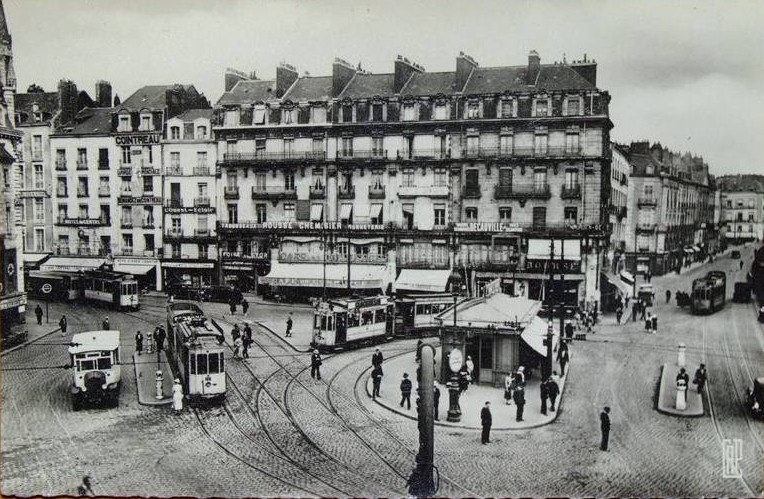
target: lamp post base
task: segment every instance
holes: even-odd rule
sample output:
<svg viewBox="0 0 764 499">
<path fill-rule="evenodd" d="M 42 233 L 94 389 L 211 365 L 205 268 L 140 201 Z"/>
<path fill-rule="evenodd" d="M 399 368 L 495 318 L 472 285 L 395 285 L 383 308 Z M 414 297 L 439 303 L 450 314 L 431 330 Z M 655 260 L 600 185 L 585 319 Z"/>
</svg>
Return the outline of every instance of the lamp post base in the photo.
<svg viewBox="0 0 764 499">
<path fill-rule="evenodd" d="M 449 392 L 449 408 L 447 414 L 447 422 L 460 422 L 461 418 L 461 412 L 459 404 L 460 390 L 459 392 L 458 382 L 454 376 L 447 384 Z"/>
</svg>

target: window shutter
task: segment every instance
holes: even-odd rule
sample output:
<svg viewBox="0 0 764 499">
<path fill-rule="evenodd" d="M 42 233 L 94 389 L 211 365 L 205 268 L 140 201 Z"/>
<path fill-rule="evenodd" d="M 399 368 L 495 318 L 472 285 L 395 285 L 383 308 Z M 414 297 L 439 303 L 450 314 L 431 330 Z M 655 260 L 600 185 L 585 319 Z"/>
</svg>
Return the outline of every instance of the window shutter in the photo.
<svg viewBox="0 0 764 499">
<path fill-rule="evenodd" d="M 368 120 L 369 112 L 369 107 L 368 103 L 358 103 L 356 106 L 356 122 L 366 122 L 370 120 Z"/>
<path fill-rule="evenodd" d="M 431 120 L 432 112 L 432 102 L 420 102 L 419 107 L 419 119 L 425 121 Z"/>
<path fill-rule="evenodd" d="M 281 120 L 281 110 L 279 109 L 270 109 L 269 118 L 270 125 L 271 124 L 280 124 Z"/>
<path fill-rule="evenodd" d="M 551 99 L 551 105 L 552 103 L 551 112 L 550 116 L 561 116 L 562 114 L 562 105 L 563 99 L 557 96 Z"/>
<path fill-rule="evenodd" d="M 387 110 L 387 122 L 394 122 L 399 121 L 399 103 L 389 102 Z"/>
<path fill-rule="evenodd" d="M 137 112 L 132 112 L 134 113 L 130 113 L 131 117 L 132 130 L 134 131 L 138 131 L 140 126 L 140 114 Z"/>
<path fill-rule="evenodd" d="M 240 124 L 244 126 L 248 126 L 252 124 L 253 120 L 253 110 L 250 106 L 240 108 Z"/>
<path fill-rule="evenodd" d="M 524 99 L 518 99 L 518 104 L 517 117 L 531 117 L 531 111 L 532 101 L 529 97 Z"/>
<path fill-rule="evenodd" d="M 489 98 L 484 100 L 483 111 L 483 118 L 495 118 L 497 117 L 496 113 L 497 109 L 495 99 Z"/>
<path fill-rule="evenodd" d="M 299 107 L 298 110 L 298 124 L 307 124 L 309 123 L 310 113 L 310 107 Z"/>
<path fill-rule="evenodd" d="M 159 111 L 152 113 L 152 117 L 153 125 L 155 131 L 162 131 L 163 127 L 163 112 Z"/>
<path fill-rule="evenodd" d="M 296 209 L 295 216 L 297 221 L 310 221 L 310 200 L 297 200 L 296 205 Z"/>
<path fill-rule="evenodd" d="M 184 123 L 184 134 L 183 138 L 186 140 L 189 140 L 194 138 L 194 127 L 193 123 Z"/>
</svg>

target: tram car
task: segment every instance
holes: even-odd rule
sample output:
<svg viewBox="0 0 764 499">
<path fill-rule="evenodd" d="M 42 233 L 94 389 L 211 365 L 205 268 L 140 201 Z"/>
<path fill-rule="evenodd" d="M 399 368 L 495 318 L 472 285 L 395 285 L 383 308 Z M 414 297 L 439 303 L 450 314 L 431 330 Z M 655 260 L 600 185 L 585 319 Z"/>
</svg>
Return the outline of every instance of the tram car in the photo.
<svg viewBox="0 0 764 499">
<path fill-rule="evenodd" d="M 393 338 L 394 328 L 394 304 L 389 297 L 381 295 L 372 297 L 356 298 L 341 298 L 318 302 L 314 312 L 314 324 L 312 338 L 312 346 L 322 351 L 326 351 L 388 341 Z"/>
<path fill-rule="evenodd" d="M 188 302 L 174 302 L 167 306 L 168 350 L 176 375 L 181 381 L 186 398 L 193 403 L 211 403 L 223 400 L 226 394 L 225 349 L 220 333 L 214 329 L 198 305 Z"/>
<path fill-rule="evenodd" d="M 84 299 L 90 300 L 111 305 L 113 307 L 121 310 L 128 309 L 137 310 L 139 306 L 138 281 L 131 275 L 123 273 L 103 270 L 92 270 L 82 273 L 82 295 Z"/>
<path fill-rule="evenodd" d="M 25 279 L 27 292 L 30 297 L 38 298 L 46 300 L 63 301 L 71 301 L 80 298 L 82 293 L 82 281 L 81 276 L 72 273 L 49 271 L 31 271 Z"/>
<path fill-rule="evenodd" d="M 425 336 L 437 334 L 438 323 L 434 319 L 439 314 L 454 306 L 454 295 L 447 293 L 429 293 L 431 294 L 407 295 L 397 297 L 395 301 L 395 337 Z"/>
<path fill-rule="evenodd" d="M 760 305 L 764 305 L 764 244 L 754 252 L 754 259 L 749 273 L 750 275 L 750 280 L 753 292 L 757 299 Z"/>
<path fill-rule="evenodd" d="M 712 313 L 720 309 L 724 306 L 726 299 L 726 274 L 722 271 L 709 271 L 705 277 L 693 280 L 691 298 L 691 312 L 697 314 L 708 313 Z"/>
<path fill-rule="evenodd" d="M 121 383 L 120 332 L 116 330 L 96 330 L 74 334 L 71 341 L 69 349 L 70 360 L 73 371 L 70 393 L 73 411 L 77 411 L 89 404 L 103 404 L 113 407 L 118 406 Z"/>
</svg>

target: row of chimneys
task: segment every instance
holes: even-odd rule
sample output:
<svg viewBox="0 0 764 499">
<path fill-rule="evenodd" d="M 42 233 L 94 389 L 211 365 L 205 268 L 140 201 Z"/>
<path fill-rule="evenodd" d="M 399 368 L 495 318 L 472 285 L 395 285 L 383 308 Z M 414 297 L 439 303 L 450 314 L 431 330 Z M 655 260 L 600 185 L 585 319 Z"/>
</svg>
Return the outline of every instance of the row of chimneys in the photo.
<svg viewBox="0 0 764 499">
<path fill-rule="evenodd" d="M 112 100 L 112 87 L 110 82 L 102 80 L 97 81 L 95 87 L 95 101 L 91 100 L 84 91 L 79 92 L 75 83 L 69 80 L 61 79 L 58 84 L 58 107 L 60 111 L 59 121 L 63 124 L 71 122 L 79 111 L 85 106 L 103 108 L 110 108 L 114 104 L 119 103 Z"/>
<path fill-rule="evenodd" d="M 354 76 L 358 73 L 365 73 L 360 68 L 360 63 L 357 68 L 340 58 L 335 58 L 332 67 L 332 96 L 338 96 Z M 414 73 L 425 73 L 424 67 L 398 54 L 394 64 L 394 93 L 399 93 Z M 473 70 L 479 67 L 478 63 L 470 56 L 461 51 L 456 59 L 455 89 L 463 89 Z M 280 98 L 297 79 L 299 75 L 295 67 L 281 62 L 276 71 L 276 97 Z M 571 68 L 596 87 L 596 61 L 587 61 L 586 54 L 583 60 L 574 62 Z M 528 59 L 528 69 L 526 75 L 526 84 L 531 85 L 535 84 L 541 68 L 540 56 L 535 50 L 531 50 Z M 225 76 L 225 91 L 230 91 L 238 81 L 256 79 L 254 72 L 250 75 L 233 69 L 227 69 Z"/>
</svg>

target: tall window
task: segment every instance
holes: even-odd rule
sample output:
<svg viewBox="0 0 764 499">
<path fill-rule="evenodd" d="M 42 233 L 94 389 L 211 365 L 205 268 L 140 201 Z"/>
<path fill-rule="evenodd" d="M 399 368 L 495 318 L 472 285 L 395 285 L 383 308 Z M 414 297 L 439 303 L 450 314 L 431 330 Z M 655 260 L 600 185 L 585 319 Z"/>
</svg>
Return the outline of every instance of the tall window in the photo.
<svg viewBox="0 0 764 499">
<path fill-rule="evenodd" d="M 98 168 L 104 170 L 109 170 L 109 156 L 107 148 L 99 148 Z"/>
<path fill-rule="evenodd" d="M 352 122 L 353 114 L 353 109 L 352 105 L 343 105 L 341 106 L 342 116 L 342 122 L 346 123 L 351 122 Z"/>
<path fill-rule="evenodd" d="M 58 219 L 59 223 L 65 222 L 64 221 L 67 217 L 68 219 L 68 210 L 66 205 L 59 205 L 58 208 Z"/>
<path fill-rule="evenodd" d="M 283 150 L 284 154 L 288 157 L 293 153 L 294 149 L 294 139 L 284 139 L 283 142 Z"/>
<path fill-rule="evenodd" d="M 315 153 L 319 153 L 324 152 L 324 140 L 320 138 L 313 138 L 312 141 L 312 152 Z"/>
<path fill-rule="evenodd" d="M 197 140 L 206 139 L 207 137 L 207 127 L 202 125 L 196 127 L 196 138 Z"/>
<path fill-rule="evenodd" d="M 198 215 L 197 220 L 197 227 L 198 231 L 200 234 L 204 234 L 208 233 L 209 229 L 208 224 L 208 216 L 206 215 Z"/>
<path fill-rule="evenodd" d="M 206 169 L 207 167 L 207 152 L 202 151 L 198 151 L 200 152 L 197 152 L 197 168 L 202 169 Z"/>
<path fill-rule="evenodd" d="M 35 189 L 44 189 L 43 165 L 39 164 L 34 164 L 34 185 Z"/>
<path fill-rule="evenodd" d="M 548 101 L 545 99 L 540 99 L 536 101 L 535 110 L 535 116 L 539 117 L 543 117 L 548 116 Z"/>
<path fill-rule="evenodd" d="M 110 206 L 108 205 L 101 205 L 100 208 L 101 212 L 100 213 L 100 218 L 101 222 L 107 225 L 111 225 L 110 210 Z"/>
<path fill-rule="evenodd" d="M 171 140 L 179 140 L 180 138 L 180 127 L 178 126 L 173 126 L 171 127 L 170 128 Z"/>
<path fill-rule="evenodd" d="M 312 123 L 326 123 L 326 108 L 323 106 L 314 106 L 311 108 L 312 114 Z"/>
<path fill-rule="evenodd" d="M 295 204 L 293 203 L 285 203 L 284 206 L 284 220 L 289 221 L 294 221 L 295 219 Z"/>
<path fill-rule="evenodd" d="M 80 205 L 79 206 L 79 218 L 82 219 L 89 219 L 88 206 L 87 204 L 82 204 Z"/>
<path fill-rule="evenodd" d="M 375 157 L 381 157 L 384 155 L 383 142 L 383 137 L 372 137 L 372 155 Z"/>
<path fill-rule="evenodd" d="M 141 115 L 140 129 L 143 131 L 148 131 L 152 130 L 152 119 L 151 115 Z"/>
<path fill-rule="evenodd" d="M 238 223 L 238 209 L 237 204 L 228 204 L 227 207 L 228 219 L 228 223 Z"/>
<path fill-rule="evenodd" d="M 533 227 L 536 229 L 541 229 L 545 228 L 546 224 L 546 207 L 533 207 Z"/>
<path fill-rule="evenodd" d="M 448 184 L 448 177 L 447 170 L 442 168 L 438 168 L 434 170 L 434 186 L 441 187 L 446 187 Z"/>
<path fill-rule="evenodd" d="M 434 226 L 444 226 L 446 223 L 445 212 L 446 214 L 445 204 L 434 204 Z"/>
<path fill-rule="evenodd" d="M 257 223 L 265 223 L 267 219 L 267 208 L 266 204 L 257 204 L 255 205 L 256 215 L 256 219 Z"/>
<path fill-rule="evenodd" d="M 45 243 L 44 228 L 34 228 L 34 246 L 36 252 L 43 252 L 45 249 Z"/>
<path fill-rule="evenodd" d="M 42 160 L 42 135 L 34 135 L 32 145 L 32 158 L 34 161 L 38 161 Z"/>
<path fill-rule="evenodd" d="M 434 120 L 444 120 L 449 118 L 449 114 L 448 105 L 445 103 L 437 103 L 434 108 Z"/>
<path fill-rule="evenodd" d="M 508 223 L 511 222 L 512 215 L 512 211 L 511 207 L 499 207 L 499 218 L 500 222 L 504 223 Z"/>
<path fill-rule="evenodd" d="M 171 243 L 171 257 L 175 259 L 180 259 L 182 254 L 181 255 L 181 250 L 182 246 L 181 243 Z"/>
<path fill-rule="evenodd" d="M 44 215 L 44 200 L 37 197 L 34 201 L 34 219 L 35 223 L 44 223 L 45 220 Z"/>
<path fill-rule="evenodd" d="M 180 152 L 171 152 L 170 155 L 170 165 L 171 169 L 177 171 L 175 172 L 179 172 L 181 167 L 180 164 Z"/>
<path fill-rule="evenodd" d="M 265 124 L 265 120 L 266 110 L 264 105 L 255 106 L 254 111 L 253 120 L 253 124 L 258 125 Z"/>
<path fill-rule="evenodd" d="M 258 191 L 262 192 L 266 190 L 266 174 L 260 172 L 255 174 L 255 190 Z"/>
<path fill-rule="evenodd" d="M 297 112 L 298 112 L 296 108 L 289 109 L 284 109 L 283 114 L 283 124 L 292 124 L 297 122 Z"/>
<path fill-rule="evenodd" d="M 291 191 L 295 190 L 295 176 L 294 172 L 285 172 L 284 177 L 284 187 L 286 191 Z"/>
<path fill-rule="evenodd" d="M 536 155 L 545 155 L 547 152 L 548 135 L 544 134 L 536 134 L 534 137 L 534 151 Z"/>
<path fill-rule="evenodd" d="M 126 132 L 131 131 L 130 115 L 121 115 L 119 116 L 118 127 L 118 132 Z"/>
<path fill-rule="evenodd" d="M 480 109 L 479 102 L 475 101 L 471 101 L 473 102 L 468 102 L 467 107 L 467 118 L 471 119 L 480 118 Z"/>
<path fill-rule="evenodd" d="M 478 154 L 479 148 L 479 136 L 467 136 L 467 155 L 474 155 Z"/>
<path fill-rule="evenodd" d="M 513 135 L 502 135 L 499 137 L 500 153 L 503 155 L 511 155 L 513 148 Z"/>
<path fill-rule="evenodd" d="M 411 187 L 415 186 L 415 174 L 413 168 L 407 168 L 402 171 L 402 186 L 407 187 Z"/>
<path fill-rule="evenodd" d="M 353 157 L 353 137 L 343 137 L 341 144 L 341 155 L 344 157 Z"/>
<path fill-rule="evenodd" d="M 580 139 L 578 133 L 567 133 L 566 136 L 566 153 L 571 154 L 576 154 L 580 152 Z"/>
<path fill-rule="evenodd" d="M 78 197 L 88 197 L 88 178 L 86 177 L 80 177 L 78 178 L 78 182 L 77 193 Z"/>
<path fill-rule="evenodd" d="M 154 253 L 155 248 L 155 243 L 154 234 L 144 234 L 144 247 L 145 251 Z"/>
<path fill-rule="evenodd" d="M 565 173 L 565 189 L 574 189 L 579 186 L 578 172 L 577 170 L 567 170 Z"/>
<path fill-rule="evenodd" d="M 148 194 L 153 193 L 153 176 L 143 176 L 143 192 L 144 194 Z"/>
<path fill-rule="evenodd" d="M 416 109 L 414 103 L 405 103 L 403 106 L 403 121 L 413 121 L 416 119 L 415 114 Z"/>
<path fill-rule="evenodd" d="M 66 168 L 66 161 L 65 150 L 63 149 L 57 149 L 56 152 L 56 158 L 55 162 L 56 166 L 56 169 L 61 170 L 65 170 Z"/>
<path fill-rule="evenodd" d="M 513 117 L 513 101 L 510 99 L 503 99 L 501 102 L 501 118 L 509 118 Z"/>
<path fill-rule="evenodd" d="M 144 212 L 143 217 L 143 223 L 144 227 L 149 228 L 153 228 L 155 223 L 154 219 L 153 206 L 144 206 L 143 209 Z"/>
<path fill-rule="evenodd" d="M 199 259 L 208 259 L 209 257 L 209 246 L 206 244 L 199 244 L 198 247 L 198 255 Z"/>
<path fill-rule="evenodd" d="M 567 115 L 571 116 L 580 115 L 580 100 L 577 98 L 569 98 L 567 101 Z"/>
<path fill-rule="evenodd" d="M 512 184 L 512 168 L 499 168 L 499 185 L 504 188 L 511 188 Z"/>
<path fill-rule="evenodd" d="M 124 249 L 126 253 L 131 253 L 133 248 L 133 238 L 132 234 L 123 234 L 122 237 L 123 249 Z"/>
<path fill-rule="evenodd" d="M 465 208 L 465 217 L 467 222 L 477 222 L 478 220 L 478 208 L 476 207 L 469 207 Z"/>
<path fill-rule="evenodd" d="M 130 146 L 121 146 L 121 163 L 124 165 L 130 165 L 131 163 L 131 150 Z"/>
<path fill-rule="evenodd" d="M 371 104 L 371 117 L 373 122 L 379 122 L 383 121 L 383 104 L 379 103 Z"/>
<path fill-rule="evenodd" d="M 87 152 L 86 148 L 77 148 L 77 169 L 87 169 L 88 165 L 87 164 Z"/>
<path fill-rule="evenodd" d="M 67 178 L 65 177 L 58 177 L 57 182 L 57 196 L 60 197 L 67 197 L 68 195 L 67 182 Z"/>
<path fill-rule="evenodd" d="M 121 226 L 132 227 L 132 208 L 129 206 L 122 206 L 121 213 Z"/>
<path fill-rule="evenodd" d="M 577 214 L 577 207 L 564 207 L 564 218 L 565 224 L 576 224 L 578 219 Z"/>
<path fill-rule="evenodd" d="M 547 187 L 547 174 L 546 170 L 539 170 L 534 172 L 534 190 L 541 191 L 545 190 Z"/>
<path fill-rule="evenodd" d="M 201 183 L 198 183 L 198 196 L 204 198 L 208 197 L 208 184 L 205 182 Z"/>
</svg>

